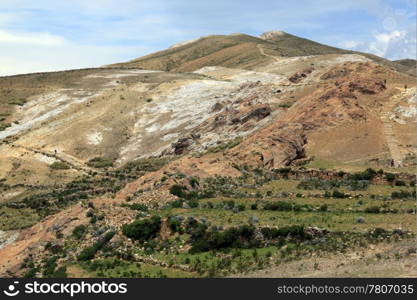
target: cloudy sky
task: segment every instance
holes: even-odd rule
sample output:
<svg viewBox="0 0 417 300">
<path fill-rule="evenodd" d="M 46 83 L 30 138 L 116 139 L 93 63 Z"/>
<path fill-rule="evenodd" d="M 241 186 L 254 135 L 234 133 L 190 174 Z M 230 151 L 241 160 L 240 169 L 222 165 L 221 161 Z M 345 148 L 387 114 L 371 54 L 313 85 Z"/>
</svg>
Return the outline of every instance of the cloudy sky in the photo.
<svg viewBox="0 0 417 300">
<path fill-rule="evenodd" d="M 90 67 L 129 60 L 167 47 L 178 42 L 210 34 L 218 34 L 243 33 L 257 35 L 269 30 L 278 29 L 323 43 L 344 48 L 369 52 L 391 59 L 416 58 L 416 0 L 314 0 L 283 1 L 279 0 L 213 0 L 207 1 L 189 0 L 13 0 L 0 0 L 0 75 Z"/>
</svg>

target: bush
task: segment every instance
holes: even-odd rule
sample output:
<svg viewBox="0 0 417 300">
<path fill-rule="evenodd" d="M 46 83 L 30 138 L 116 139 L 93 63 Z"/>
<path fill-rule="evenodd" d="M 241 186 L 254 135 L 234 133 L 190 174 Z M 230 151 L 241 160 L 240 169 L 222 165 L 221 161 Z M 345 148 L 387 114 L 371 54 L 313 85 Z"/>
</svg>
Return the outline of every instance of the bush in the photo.
<svg viewBox="0 0 417 300">
<path fill-rule="evenodd" d="M 320 211 L 324 212 L 328 211 L 328 205 L 326 204 L 322 204 L 319 208 Z"/>
<path fill-rule="evenodd" d="M 99 250 L 94 247 L 93 245 L 82 250 L 78 256 L 77 255 L 77 260 L 80 261 L 85 261 L 90 260 L 94 258 L 96 253 Z"/>
<path fill-rule="evenodd" d="M 102 168 L 113 167 L 113 160 L 108 158 L 96 157 L 87 162 L 87 164 L 89 167 L 98 168 Z"/>
<path fill-rule="evenodd" d="M 385 177 L 387 181 L 391 182 L 395 180 L 396 176 L 395 174 L 391 173 L 385 173 Z"/>
<path fill-rule="evenodd" d="M 266 203 L 264 206 L 264 210 L 281 211 L 290 211 L 293 209 L 293 205 L 291 203 L 283 201 L 277 201 L 279 202 L 271 203 Z"/>
<path fill-rule="evenodd" d="M 254 238 L 255 227 L 248 225 L 241 225 L 243 226 L 229 228 L 222 232 L 212 230 L 208 232 L 204 230 L 201 231 L 199 237 L 193 239 L 192 246 L 189 251 L 191 253 L 195 253 L 228 248 L 248 248 L 252 246 L 257 246 L 256 242 Z"/>
<path fill-rule="evenodd" d="M 275 228 L 265 227 L 261 228 L 261 232 L 266 239 L 275 239 L 281 237 L 286 237 L 290 236 L 296 238 L 304 238 L 308 237 L 305 233 L 304 226 L 302 225 L 289 225 L 291 226 L 286 226 L 279 228 Z"/>
<path fill-rule="evenodd" d="M 170 192 L 171 194 L 177 196 L 181 198 L 185 198 L 184 197 L 186 193 L 184 192 L 186 189 L 186 187 L 181 185 L 176 184 L 172 186 L 171 185 Z"/>
<path fill-rule="evenodd" d="M 157 235 L 160 230 L 161 226 L 161 218 L 157 216 L 152 217 L 147 219 L 140 220 L 136 220 L 130 224 L 126 224 L 122 226 L 122 231 L 124 235 L 128 237 L 142 242 L 147 240 L 152 239 Z"/>
<path fill-rule="evenodd" d="M 46 262 L 44 266 L 44 270 L 43 275 L 46 277 L 52 277 L 50 276 L 54 273 L 55 269 L 57 266 L 56 262 L 58 258 L 58 256 L 52 256 L 54 257 L 49 258 Z"/>
<path fill-rule="evenodd" d="M 366 208 L 365 208 L 364 212 L 367 213 L 380 213 L 380 207 L 378 206 L 371 206 Z"/>
<path fill-rule="evenodd" d="M 182 233 L 181 222 L 178 218 L 174 217 L 169 217 L 168 220 L 168 225 L 172 232 L 178 232 Z"/>
<path fill-rule="evenodd" d="M 369 185 L 369 180 L 363 180 L 363 175 L 354 175 L 352 176 L 357 179 L 343 180 L 332 180 L 310 179 L 303 180 L 298 184 L 297 188 L 301 189 L 310 190 L 330 190 L 334 188 L 339 188 L 345 186 L 350 190 L 366 190 Z"/>
<path fill-rule="evenodd" d="M 350 178 L 354 180 L 372 180 L 375 176 L 377 173 L 376 171 L 371 168 L 369 168 L 364 171 L 360 173 L 356 173 L 351 175 Z"/>
<path fill-rule="evenodd" d="M 144 211 L 144 212 L 148 211 L 148 207 L 145 204 L 141 203 L 135 203 L 128 206 L 133 210 Z"/>
<path fill-rule="evenodd" d="M 61 170 L 70 169 L 70 166 L 67 164 L 63 162 L 59 161 L 56 161 L 49 166 L 52 169 Z"/>
<path fill-rule="evenodd" d="M 406 183 L 404 181 L 400 180 L 396 180 L 395 182 L 395 186 L 406 186 Z"/>
<path fill-rule="evenodd" d="M 2 131 L 9 127 L 11 127 L 11 123 L 0 123 L 0 131 Z"/>
<path fill-rule="evenodd" d="M 347 194 L 346 194 L 337 190 L 334 190 L 332 194 L 332 197 L 337 198 L 347 198 L 351 195 Z"/>
<path fill-rule="evenodd" d="M 35 278 L 38 271 L 38 269 L 34 267 L 32 268 L 30 268 L 23 276 L 23 278 Z"/>
<path fill-rule="evenodd" d="M 189 183 L 191 187 L 196 188 L 198 185 L 199 187 L 199 179 L 196 177 L 192 177 L 189 179 Z"/>
<path fill-rule="evenodd" d="M 246 208 L 244 204 L 240 204 L 236 206 L 238 211 L 244 211 Z"/>
<path fill-rule="evenodd" d="M 98 251 L 102 249 L 113 237 L 115 234 L 115 232 L 111 231 L 105 234 L 103 238 L 102 238 L 91 246 L 86 248 L 81 251 L 77 258 L 78 261 L 87 261 L 93 259 Z"/>
<path fill-rule="evenodd" d="M 84 234 L 86 232 L 87 228 L 85 225 L 81 224 L 81 225 L 76 226 L 73 231 L 72 234 L 76 239 L 81 239 L 81 238 Z"/>
<path fill-rule="evenodd" d="M 395 191 L 391 193 L 392 200 L 393 199 L 415 199 L 416 195 L 416 191 L 408 192 L 410 191 Z"/>
</svg>

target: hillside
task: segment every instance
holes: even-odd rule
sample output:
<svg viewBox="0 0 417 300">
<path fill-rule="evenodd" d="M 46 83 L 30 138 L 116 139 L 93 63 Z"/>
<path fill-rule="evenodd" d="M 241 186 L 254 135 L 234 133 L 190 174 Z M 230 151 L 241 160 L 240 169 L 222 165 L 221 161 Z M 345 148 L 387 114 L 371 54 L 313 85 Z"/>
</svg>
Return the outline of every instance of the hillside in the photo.
<svg viewBox="0 0 417 300">
<path fill-rule="evenodd" d="M 132 61 L 99 68 L 0 77 L 0 258 L 0 274 L 4 276 L 83 276 L 120 277 L 151 276 L 188 277 L 257 274 L 257 266 L 262 269 L 270 262 L 289 263 L 285 274 L 294 274 L 292 260 L 314 253 L 322 253 L 324 265 L 328 256 L 340 257 L 347 248 L 360 253 L 364 244 L 381 248 L 380 253 L 389 253 L 399 236 L 407 241 L 415 236 L 414 172 L 416 153 L 416 83 L 408 61 L 393 62 L 371 55 L 334 48 L 274 30 L 257 38 L 242 34 L 202 37 Z M 411 248 L 402 254 L 407 262 L 416 255 Z M 229 236 L 240 236 L 237 240 L 224 244 L 217 242 Z M 395 272 L 409 274 L 411 270 L 402 266 Z M 363 276 L 364 268 L 359 269 L 348 273 Z M 276 276 L 276 267 L 267 271 Z M 153 228 L 145 234 L 141 227 Z M 325 275 L 337 272 L 332 268 Z"/>
<path fill-rule="evenodd" d="M 412 72 L 408 66 L 381 58 L 374 55 L 345 50 L 325 45 L 303 38 L 298 37 L 281 31 L 272 31 L 262 34 L 259 38 L 243 34 L 219 35 L 212 35 L 177 44 L 163 51 L 158 52 L 123 63 L 112 64 L 108 67 L 127 68 L 135 68 L 176 72 L 188 72 L 197 70 L 205 66 L 221 66 L 231 68 L 247 69 L 251 70 L 274 61 L 278 58 L 332 54 L 352 54 L 357 53 L 395 70 L 415 76 L 415 72 Z"/>
</svg>

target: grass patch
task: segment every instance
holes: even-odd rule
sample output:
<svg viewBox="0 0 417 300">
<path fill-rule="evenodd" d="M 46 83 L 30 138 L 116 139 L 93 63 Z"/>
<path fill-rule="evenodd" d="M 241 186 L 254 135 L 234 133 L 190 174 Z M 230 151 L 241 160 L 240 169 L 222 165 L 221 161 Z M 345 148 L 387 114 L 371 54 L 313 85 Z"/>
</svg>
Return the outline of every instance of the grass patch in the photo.
<svg viewBox="0 0 417 300">
<path fill-rule="evenodd" d="M 104 168 L 113 167 L 113 160 L 108 158 L 99 157 L 95 157 L 87 162 L 87 164 L 89 167 L 98 168 Z"/>
<path fill-rule="evenodd" d="M 52 163 L 49 167 L 54 170 L 65 170 L 70 169 L 70 166 L 67 164 L 63 162 L 60 161 L 56 161 Z"/>
</svg>

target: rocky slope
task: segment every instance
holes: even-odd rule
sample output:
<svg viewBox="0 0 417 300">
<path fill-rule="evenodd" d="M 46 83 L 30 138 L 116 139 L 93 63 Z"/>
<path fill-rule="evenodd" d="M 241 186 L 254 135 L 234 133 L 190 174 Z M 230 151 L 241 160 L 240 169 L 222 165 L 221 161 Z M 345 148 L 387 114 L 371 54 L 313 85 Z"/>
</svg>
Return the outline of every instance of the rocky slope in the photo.
<svg viewBox="0 0 417 300">
<path fill-rule="evenodd" d="M 120 202 L 128 197 L 149 197 L 157 202 L 163 197 L 167 201 L 175 200 L 165 192 L 177 180 L 163 179 L 168 174 L 182 174 L 202 178 L 216 176 L 241 176 L 243 166 L 273 170 L 317 160 L 332 162 L 340 166 L 373 166 L 385 168 L 413 166 L 415 154 L 416 83 L 407 63 L 391 62 L 373 56 L 330 47 L 281 32 L 268 32 L 258 38 L 246 35 L 214 36 L 203 37 L 139 59 L 102 68 L 0 77 L 0 194 L 1 214 L 7 217 L 0 230 L 21 229 L 74 203 L 74 199 L 65 200 L 75 181 L 80 186 L 85 180 L 97 183 L 94 188 L 84 187 L 89 198 Z M 8 231 L 0 248 L 0 271 L 11 270 L 29 253 L 28 249 L 37 247 L 52 234 L 47 228 L 54 222 L 77 223 L 76 216 L 87 211 L 81 205 L 72 207 L 24 231 Z M 168 159 L 157 168 L 147 167 L 132 175 L 131 166 L 148 158 Z M 37 205 L 42 201 L 52 201 L 50 213 L 41 211 Z M 27 223 L 19 222 L 21 208 L 26 209 Z M 37 197 L 53 190 L 52 196 Z M 111 187 L 104 181 L 112 179 Z"/>
</svg>

